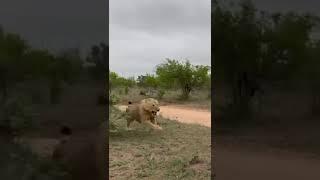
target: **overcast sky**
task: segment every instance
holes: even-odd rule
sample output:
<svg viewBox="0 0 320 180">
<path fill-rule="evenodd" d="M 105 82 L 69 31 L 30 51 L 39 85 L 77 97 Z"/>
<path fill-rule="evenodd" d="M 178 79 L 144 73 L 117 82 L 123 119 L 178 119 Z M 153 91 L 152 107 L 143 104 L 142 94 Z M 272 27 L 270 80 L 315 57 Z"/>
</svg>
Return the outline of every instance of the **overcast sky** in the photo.
<svg viewBox="0 0 320 180">
<path fill-rule="evenodd" d="M 135 76 L 147 73 L 153 73 L 156 65 L 164 62 L 165 58 L 183 59 L 188 58 L 194 64 L 210 65 L 211 59 L 211 15 L 211 0 L 119 0 L 110 0 L 110 21 L 109 28 L 110 60 L 109 58 L 110 69 L 124 76 Z"/>
<path fill-rule="evenodd" d="M 153 67 L 157 64 L 163 62 L 163 58 L 189 58 L 194 64 L 210 64 L 210 6 L 211 0 L 110 0 L 111 19 L 110 30 L 110 58 L 110 63 L 111 69 L 126 75 L 135 75 L 148 72 L 153 72 Z M 0 23 L 6 31 L 15 32 L 20 34 L 29 41 L 32 46 L 53 49 L 58 49 L 78 46 L 78 47 L 86 49 L 93 44 L 102 41 L 108 42 L 108 0 L 0 0 Z M 314 13 L 320 15 L 320 0 L 253 0 L 258 8 L 270 11 L 276 11 L 293 10 L 301 12 L 305 11 Z"/>
<path fill-rule="evenodd" d="M 32 46 L 39 47 L 43 47 L 57 50 L 57 49 L 73 47 L 77 46 L 81 48 L 87 48 L 92 45 L 103 41 L 108 42 L 108 25 L 107 16 L 108 4 L 107 0 L 0 0 L 0 23 L 6 31 L 18 33 L 28 40 Z"/>
</svg>

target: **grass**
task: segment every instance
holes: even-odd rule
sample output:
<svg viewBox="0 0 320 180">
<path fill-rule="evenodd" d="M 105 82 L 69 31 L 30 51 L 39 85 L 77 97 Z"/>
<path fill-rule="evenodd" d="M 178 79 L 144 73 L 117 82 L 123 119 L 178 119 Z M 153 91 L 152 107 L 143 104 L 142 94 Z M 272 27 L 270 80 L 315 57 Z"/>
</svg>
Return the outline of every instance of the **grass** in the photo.
<svg viewBox="0 0 320 180">
<path fill-rule="evenodd" d="M 170 180 L 177 179 L 210 179 L 211 175 L 211 129 L 204 126 L 183 124 L 175 121 L 159 118 L 159 124 L 163 127 L 163 131 L 156 131 L 149 128 L 136 122 L 132 124 L 133 130 L 129 131 L 125 130 L 126 122 L 124 118 L 119 111 L 113 109 L 110 113 L 110 118 L 117 127 L 117 131 L 113 131 L 109 133 L 109 169 L 110 179 L 166 179 Z"/>
<path fill-rule="evenodd" d="M 0 169 L 1 179 L 19 180 L 24 179 L 45 180 L 43 179 L 50 180 L 55 180 L 60 179 L 58 180 L 70 179 L 70 175 L 67 172 L 66 167 L 58 163 L 46 158 L 42 158 L 35 154 L 29 149 L 27 147 L 12 143 L 4 142 L 0 140 L 1 149 L 0 150 Z"/>
</svg>

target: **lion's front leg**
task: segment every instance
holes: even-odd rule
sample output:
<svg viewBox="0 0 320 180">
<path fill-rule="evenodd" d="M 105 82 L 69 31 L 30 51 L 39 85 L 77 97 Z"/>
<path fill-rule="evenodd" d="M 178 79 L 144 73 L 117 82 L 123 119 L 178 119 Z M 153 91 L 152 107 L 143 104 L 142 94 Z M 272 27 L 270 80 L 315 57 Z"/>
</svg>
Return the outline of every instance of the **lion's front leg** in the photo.
<svg viewBox="0 0 320 180">
<path fill-rule="evenodd" d="M 154 129 L 161 130 L 163 129 L 159 126 L 155 124 L 154 124 L 150 121 L 145 121 L 145 123 L 146 123 L 152 127 Z"/>
<path fill-rule="evenodd" d="M 155 117 L 151 117 L 151 121 L 150 119 L 151 123 L 156 124 L 158 124 L 156 122 L 156 118 Z"/>
<path fill-rule="evenodd" d="M 158 129 L 161 130 L 163 129 L 159 126 L 153 123 L 155 120 L 153 117 L 145 116 L 142 120 L 142 121 L 150 126 L 154 129 Z"/>
<path fill-rule="evenodd" d="M 157 120 L 156 116 L 155 116 L 151 118 L 151 122 L 156 125 L 159 125 L 157 121 Z"/>
</svg>

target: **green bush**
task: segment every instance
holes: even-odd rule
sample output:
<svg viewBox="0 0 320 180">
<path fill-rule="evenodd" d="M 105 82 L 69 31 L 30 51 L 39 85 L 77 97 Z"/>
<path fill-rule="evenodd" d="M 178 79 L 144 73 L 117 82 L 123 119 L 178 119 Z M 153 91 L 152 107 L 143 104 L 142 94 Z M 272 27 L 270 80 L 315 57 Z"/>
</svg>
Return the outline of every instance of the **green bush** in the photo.
<svg viewBox="0 0 320 180">
<path fill-rule="evenodd" d="M 113 94 L 111 94 L 109 98 L 109 104 L 112 105 L 119 103 L 120 99 L 117 95 Z"/>
<path fill-rule="evenodd" d="M 35 127 L 35 123 L 33 119 L 33 115 L 30 102 L 27 98 L 20 96 L 16 96 L 11 98 L 10 98 L 3 104 L 1 108 L 0 127 L 7 129 L 13 132 L 21 132 Z"/>
<path fill-rule="evenodd" d="M 182 93 L 180 98 L 185 100 L 188 99 L 190 94 L 192 90 L 196 89 L 198 87 L 203 87 L 208 81 L 209 75 L 208 75 L 210 68 L 209 66 L 199 65 L 195 65 L 191 64 L 189 60 L 187 60 L 184 62 L 172 59 L 166 59 L 168 60 L 164 63 L 160 64 L 156 66 L 156 73 L 158 77 L 158 81 L 160 81 L 163 87 L 172 88 L 175 86 L 178 87 L 181 91 Z"/>
<path fill-rule="evenodd" d="M 125 91 L 125 95 L 128 95 L 129 91 L 129 88 L 126 86 L 124 90 Z"/>
<path fill-rule="evenodd" d="M 162 99 L 165 94 L 165 91 L 163 90 L 159 90 L 157 95 L 158 97 L 158 99 Z"/>
</svg>

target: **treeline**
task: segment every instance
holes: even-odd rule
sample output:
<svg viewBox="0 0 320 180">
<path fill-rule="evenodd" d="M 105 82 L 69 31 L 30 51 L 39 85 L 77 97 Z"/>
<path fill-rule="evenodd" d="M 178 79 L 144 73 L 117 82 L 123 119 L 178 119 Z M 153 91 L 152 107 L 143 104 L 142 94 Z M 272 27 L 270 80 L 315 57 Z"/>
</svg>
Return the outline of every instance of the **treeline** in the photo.
<svg viewBox="0 0 320 180">
<path fill-rule="evenodd" d="M 304 87 L 310 90 L 314 100 L 311 105 L 314 111 L 318 111 L 320 107 L 320 40 L 314 38 L 313 33 L 317 28 L 319 24 L 319 17 L 308 13 L 302 14 L 293 12 L 279 13 L 271 13 L 257 10 L 251 0 L 243 0 L 235 6 L 232 6 L 223 1 L 214 0 L 212 8 L 212 55 L 213 55 L 215 82 L 222 83 L 233 91 L 231 94 L 232 98 L 231 107 L 235 112 L 244 116 L 250 115 L 250 103 L 252 99 L 258 91 L 263 91 L 262 85 L 267 84 L 271 85 L 277 82 L 281 82 L 282 86 L 292 87 L 294 89 L 298 89 L 298 87 Z"/>
<path fill-rule="evenodd" d="M 75 82 L 86 72 L 93 79 L 103 79 L 107 73 L 108 47 L 106 44 L 102 43 L 92 46 L 91 50 L 85 59 L 81 57 L 79 49 L 76 48 L 63 50 L 59 53 L 54 54 L 45 49 L 36 49 L 31 47 L 22 37 L 17 34 L 6 32 L 0 27 L 0 90 L 2 103 L 5 102 L 11 90 L 15 88 L 18 83 L 33 80 L 45 80 L 48 84 L 50 91 L 51 102 L 56 103 L 62 87 L 62 83 L 66 83 L 71 84 Z"/>
<path fill-rule="evenodd" d="M 147 74 L 138 76 L 136 79 L 134 77 L 126 78 L 119 76 L 117 73 L 109 71 L 109 78 L 110 76 L 109 84 L 110 90 L 120 87 L 124 87 L 128 92 L 128 88 L 136 86 L 155 90 L 159 90 L 159 99 L 163 96 L 166 90 L 173 89 L 177 89 L 181 90 L 181 98 L 188 99 L 191 91 L 197 89 L 206 88 L 210 89 L 211 85 L 211 80 L 210 67 L 202 65 L 192 65 L 188 60 L 182 61 L 171 59 L 167 59 L 165 62 L 156 66 L 156 74 Z"/>
<path fill-rule="evenodd" d="M 27 41 L 17 34 L 6 32 L 0 27 L 0 133 L 5 132 L 11 134 L 26 130 L 34 126 L 33 120 L 32 105 L 39 104 L 56 104 L 60 102 L 61 96 L 65 85 L 72 85 L 81 81 L 91 82 L 96 81 L 101 81 L 105 82 L 105 78 L 107 74 L 108 50 L 108 46 L 103 43 L 97 45 L 93 45 L 86 57 L 81 57 L 79 49 L 67 49 L 55 54 L 46 49 L 37 49 L 30 46 Z"/>
</svg>

